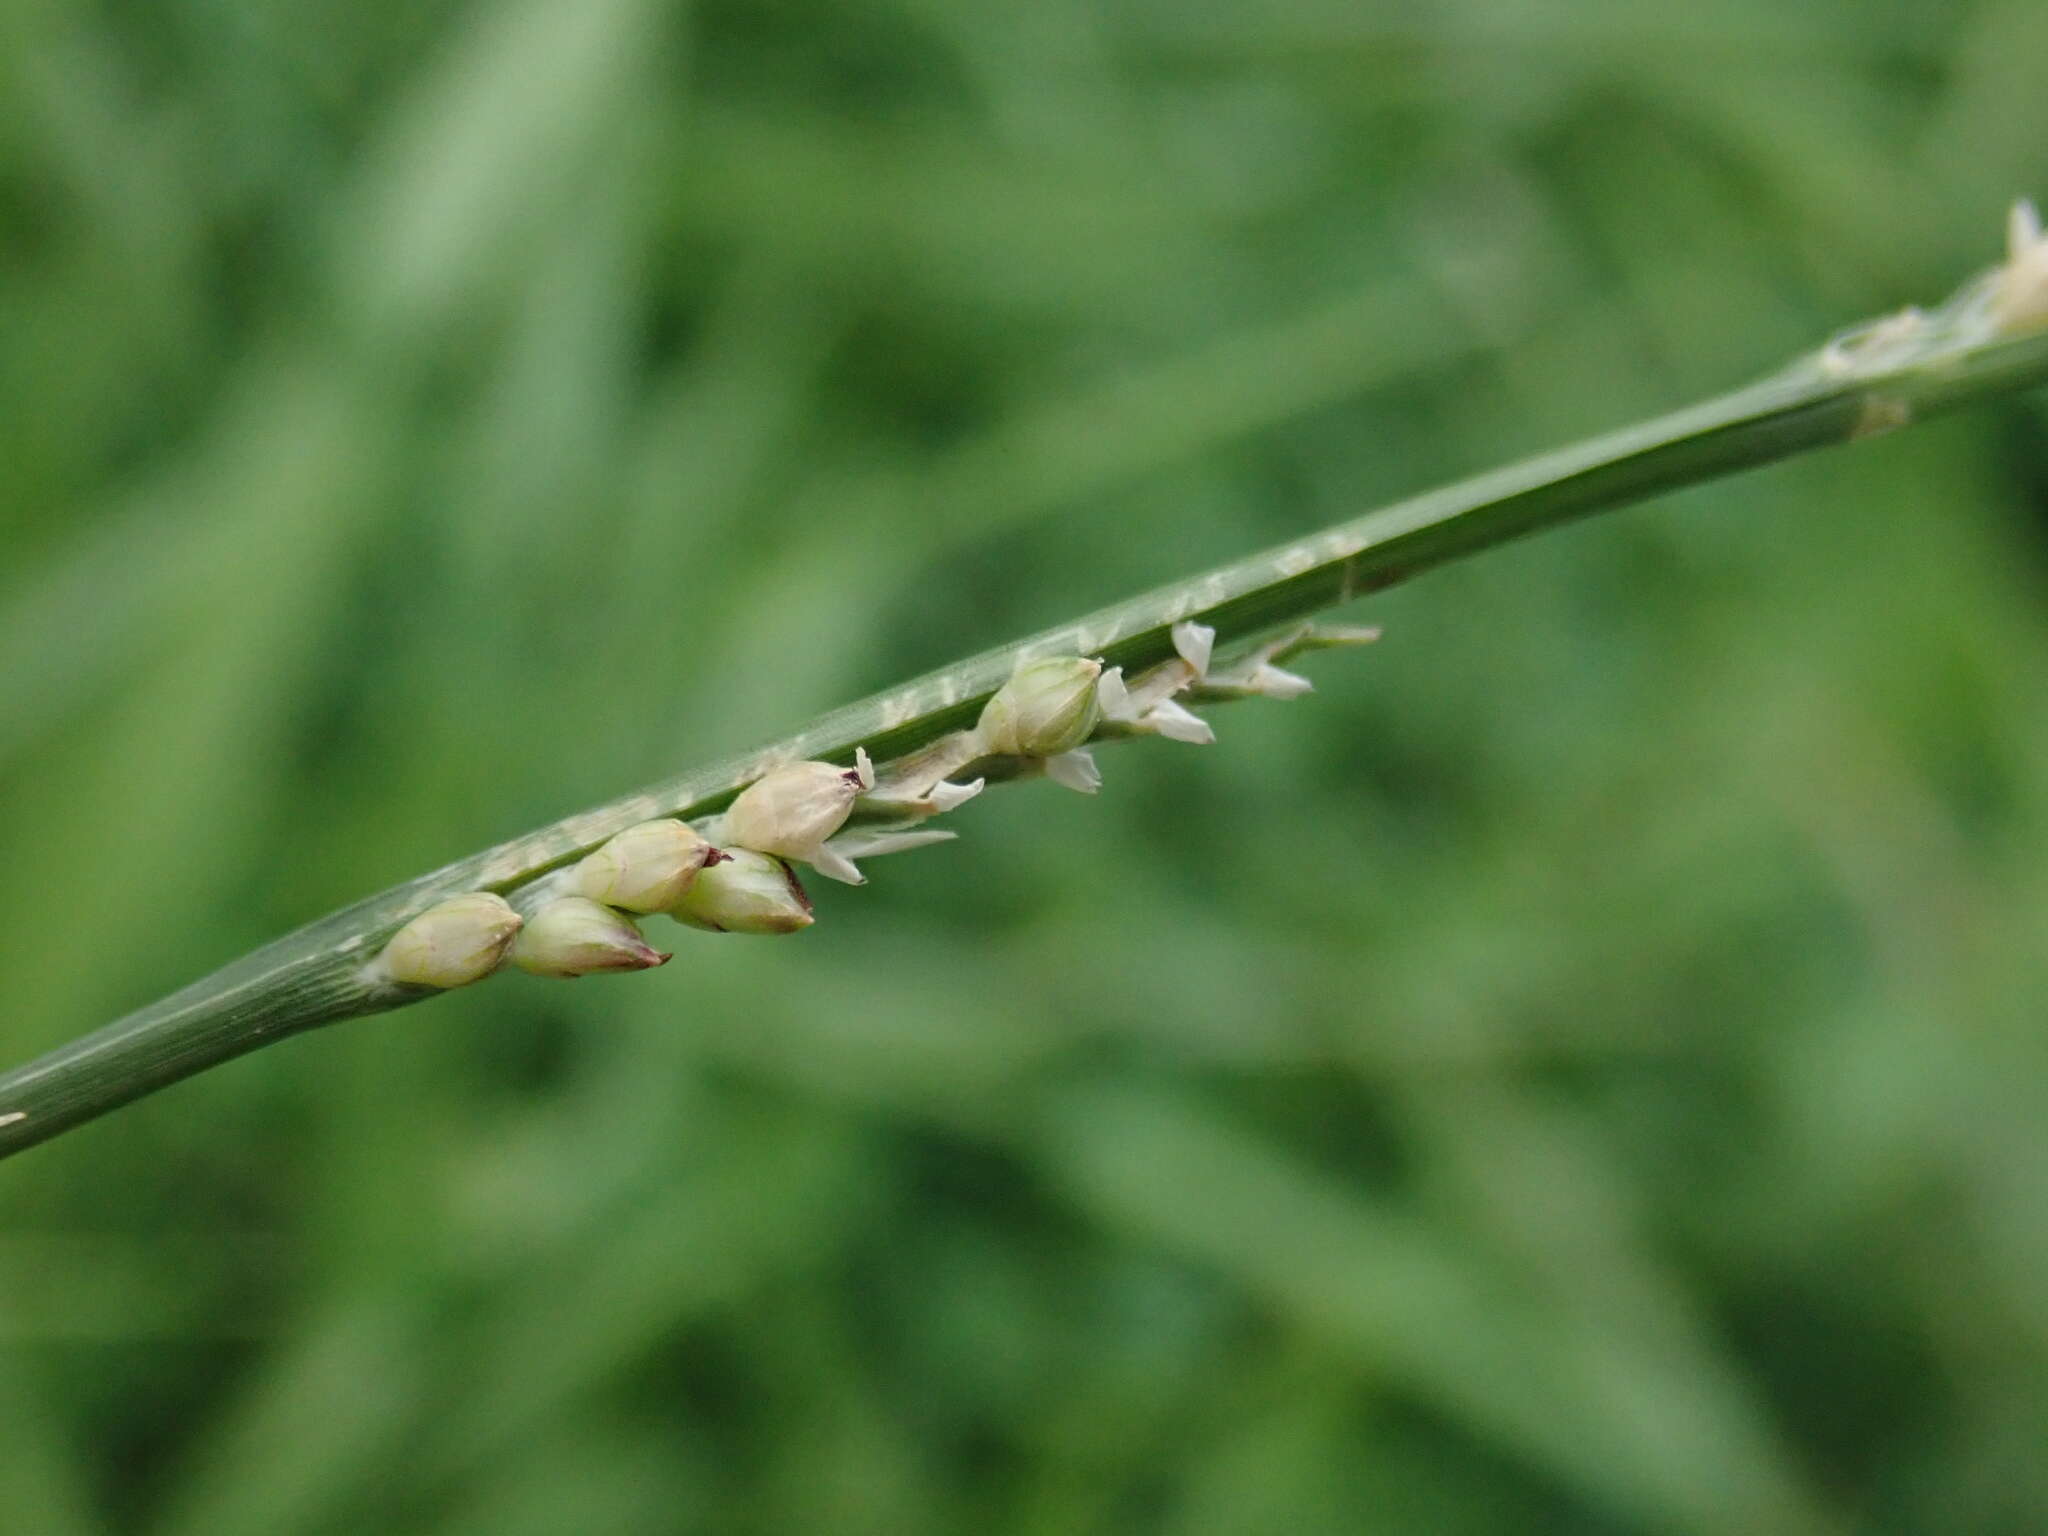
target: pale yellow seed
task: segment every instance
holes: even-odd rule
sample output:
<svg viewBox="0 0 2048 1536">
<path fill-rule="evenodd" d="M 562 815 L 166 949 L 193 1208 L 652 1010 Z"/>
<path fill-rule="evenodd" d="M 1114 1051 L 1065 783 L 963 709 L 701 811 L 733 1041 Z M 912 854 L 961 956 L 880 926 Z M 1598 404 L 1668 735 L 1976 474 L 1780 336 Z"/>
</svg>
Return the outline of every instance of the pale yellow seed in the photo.
<svg viewBox="0 0 2048 1536">
<path fill-rule="evenodd" d="M 477 891 L 444 900 L 408 922 L 389 942 L 379 958 L 385 975 L 399 983 L 445 989 L 473 983 L 497 969 L 522 926 L 522 919 L 501 896 Z"/>
<path fill-rule="evenodd" d="M 630 911 L 648 913 L 669 910 L 683 896 L 713 850 L 711 845 L 689 825 L 673 818 L 645 822 L 622 831 L 582 861 L 576 870 L 575 890 L 588 899 Z"/>
</svg>

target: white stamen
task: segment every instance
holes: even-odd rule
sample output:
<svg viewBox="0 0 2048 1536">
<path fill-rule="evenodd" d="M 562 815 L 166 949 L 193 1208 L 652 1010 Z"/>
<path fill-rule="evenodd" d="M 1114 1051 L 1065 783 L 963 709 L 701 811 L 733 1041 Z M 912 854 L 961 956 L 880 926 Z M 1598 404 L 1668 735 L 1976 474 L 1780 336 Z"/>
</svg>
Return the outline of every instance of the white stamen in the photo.
<svg viewBox="0 0 2048 1536">
<path fill-rule="evenodd" d="M 985 788 L 985 779 L 978 778 L 970 782 L 959 784 L 943 781 L 932 788 L 927 797 L 934 814 L 943 814 L 972 799 Z"/>
<path fill-rule="evenodd" d="M 1111 667 L 1104 670 L 1097 682 L 1097 695 L 1101 711 L 1105 718 L 1125 723 L 1132 721 L 1135 717 L 1128 690 L 1123 679 L 1121 667 Z"/>
<path fill-rule="evenodd" d="M 1270 664 L 1262 664 L 1252 674 L 1246 686 L 1248 691 L 1270 698 L 1281 700 L 1292 699 L 1313 691 L 1314 685 L 1310 679 Z"/>
<path fill-rule="evenodd" d="M 1191 667 L 1197 680 L 1205 677 L 1209 669 L 1215 636 L 1214 627 L 1183 620 L 1172 627 L 1171 636 L 1176 651 Z"/>
<path fill-rule="evenodd" d="M 2013 204 L 2008 217 L 2008 259 L 2015 264 L 2027 258 L 2037 246 L 2043 242 L 2043 231 L 2040 215 L 2031 200 L 2023 198 Z"/>
<path fill-rule="evenodd" d="M 2023 199 L 2014 204 L 2008 218 L 2008 261 L 1992 275 L 1989 293 L 1989 317 L 1996 336 L 2015 336 L 2048 327 L 2048 239 L 2044 239 L 2040 216 L 2032 203 Z"/>
<path fill-rule="evenodd" d="M 866 883 L 866 878 L 851 860 L 835 848 L 834 843 L 827 842 L 812 850 L 808 857 L 809 864 L 821 874 L 846 884 L 858 886 Z"/>
<path fill-rule="evenodd" d="M 1076 749 L 1044 760 L 1046 774 L 1053 782 L 1076 792 L 1093 795 L 1099 791 L 1102 782 L 1100 772 L 1092 754 L 1087 749 Z"/>
<path fill-rule="evenodd" d="M 913 830 L 852 832 L 833 839 L 826 847 L 844 859 L 862 859 L 880 857 L 956 839 L 958 834 L 949 830 L 920 828 Z"/>
<path fill-rule="evenodd" d="M 1165 700 L 1155 705 L 1146 715 L 1143 723 L 1160 735 L 1168 739 L 1198 745 L 1212 744 L 1215 739 L 1213 729 L 1207 721 L 1171 700 Z"/>
<path fill-rule="evenodd" d="M 1331 624 L 1317 624 L 1309 627 L 1307 631 L 1293 646 L 1284 649 L 1309 649 L 1360 646 L 1377 642 L 1382 636 L 1381 627 Z"/>
</svg>

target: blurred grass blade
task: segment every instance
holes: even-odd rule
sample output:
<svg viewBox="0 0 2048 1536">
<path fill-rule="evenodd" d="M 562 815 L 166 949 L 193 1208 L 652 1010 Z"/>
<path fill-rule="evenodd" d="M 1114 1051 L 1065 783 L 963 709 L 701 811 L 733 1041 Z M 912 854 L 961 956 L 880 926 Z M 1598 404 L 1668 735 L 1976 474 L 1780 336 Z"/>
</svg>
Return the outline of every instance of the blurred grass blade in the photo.
<svg viewBox="0 0 2048 1536">
<path fill-rule="evenodd" d="M 1623 1315 L 1588 1322 L 1542 1302 L 1477 1251 L 1463 1249 L 1428 1222 L 1315 1173 L 1251 1133 L 1164 1095 L 1123 1088 L 1078 1087 L 1055 1104 L 1043 1135 L 1046 1163 L 1109 1230 L 1136 1230 L 1182 1257 L 1219 1269 L 1270 1306 L 1281 1319 L 1491 1436 L 1538 1466 L 1574 1482 L 1600 1503 L 1658 1530 L 1825 1530 L 1817 1499 L 1802 1488 L 1755 1405 L 1727 1380 L 1681 1356 Z"/>
</svg>

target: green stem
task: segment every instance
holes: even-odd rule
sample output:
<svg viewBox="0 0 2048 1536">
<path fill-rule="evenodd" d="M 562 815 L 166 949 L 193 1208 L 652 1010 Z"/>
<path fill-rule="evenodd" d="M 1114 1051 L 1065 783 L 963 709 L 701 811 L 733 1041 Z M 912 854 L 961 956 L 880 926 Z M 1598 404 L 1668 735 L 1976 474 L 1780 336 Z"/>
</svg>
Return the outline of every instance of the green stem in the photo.
<svg viewBox="0 0 2048 1536">
<path fill-rule="evenodd" d="M 794 757 L 847 760 L 859 745 L 884 762 L 972 722 L 989 693 L 1007 678 L 1020 654 L 1092 654 L 1133 671 L 1171 655 L 1170 627 L 1181 619 L 1200 618 L 1225 644 L 1398 583 L 1434 566 L 1573 519 L 1802 452 L 1908 424 L 1945 409 L 2048 382 L 2048 335 L 1924 349 L 1890 371 L 1801 364 L 1748 388 L 1670 415 L 1416 497 L 965 661 L 822 717 L 794 736 L 761 751 L 711 764 L 472 856 L 324 918 L 103 1029 L 0 1076 L 0 1158 L 199 1071 L 314 1026 L 397 1007 L 435 994 L 381 987 L 363 977 L 362 966 L 406 920 L 448 895 L 478 889 L 506 892 L 581 855 L 624 827 L 656 816 L 710 814 L 769 763 Z"/>
</svg>

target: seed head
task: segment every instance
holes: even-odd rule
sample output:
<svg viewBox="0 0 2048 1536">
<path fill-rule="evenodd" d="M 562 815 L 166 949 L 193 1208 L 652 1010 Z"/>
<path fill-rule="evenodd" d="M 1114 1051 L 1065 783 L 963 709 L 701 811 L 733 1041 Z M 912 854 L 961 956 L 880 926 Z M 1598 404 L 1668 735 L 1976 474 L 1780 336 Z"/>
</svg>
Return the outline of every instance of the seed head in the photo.
<svg viewBox="0 0 2048 1536">
<path fill-rule="evenodd" d="M 475 982 L 497 969 L 522 926 L 520 915 L 499 895 L 475 891 L 444 900 L 412 919 L 394 935 L 381 954 L 379 964 L 388 979 L 405 984 L 446 989 Z"/>
<path fill-rule="evenodd" d="M 509 955 L 513 963 L 536 975 L 571 978 L 598 972 L 636 970 L 659 966 L 672 957 L 648 946 L 636 925 L 624 915 L 585 897 L 569 896 L 552 901 L 537 912 L 514 941 Z"/>
<path fill-rule="evenodd" d="M 743 847 L 733 847 L 716 863 L 706 867 L 670 913 L 677 921 L 706 931 L 757 934 L 789 934 L 810 926 L 814 919 L 809 900 L 789 865 L 780 858 Z"/>
<path fill-rule="evenodd" d="M 875 782 L 865 751 L 861 751 L 855 769 L 816 761 L 787 764 L 773 769 L 740 793 L 724 813 L 722 844 L 797 859 L 806 859 L 844 824 L 859 796 Z"/>
<path fill-rule="evenodd" d="M 662 912 L 674 906 L 717 850 L 689 825 L 673 818 L 640 823 L 619 833 L 582 861 L 576 872 L 575 890 L 588 899 L 633 912 Z"/>
<path fill-rule="evenodd" d="M 1053 757 L 1081 746 L 1093 732 L 1100 717 L 1096 688 L 1102 665 L 1093 659 L 1075 656 L 1042 658 L 1020 664 L 1012 677 L 986 702 L 977 727 L 988 752 L 1036 758 Z"/>
</svg>

